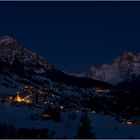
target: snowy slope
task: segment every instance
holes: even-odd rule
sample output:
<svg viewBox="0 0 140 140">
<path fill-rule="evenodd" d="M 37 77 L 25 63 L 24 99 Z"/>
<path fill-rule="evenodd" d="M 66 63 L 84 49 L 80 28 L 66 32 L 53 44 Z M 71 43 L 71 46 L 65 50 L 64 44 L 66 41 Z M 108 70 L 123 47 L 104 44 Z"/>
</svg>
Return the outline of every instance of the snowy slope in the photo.
<svg viewBox="0 0 140 140">
<path fill-rule="evenodd" d="M 53 132 L 52 138 L 60 138 L 65 136 L 68 138 L 75 138 L 76 134 L 80 124 L 80 120 L 81 112 L 75 112 L 76 118 L 73 120 L 72 121 L 68 116 L 74 112 L 61 112 L 61 121 L 59 122 L 55 122 L 52 120 L 45 121 L 39 120 L 36 121 L 30 120 L 30 114 L 33 113 L 40 113 L 44 110 L 33 108 L 35 109 L 31 110 L 25 107 L 24 108 L 11 106 L 2 106 L 4 105 L 0 106 L 0 122 L 5 122 L 13 125 L 17 127 L 15 128 L 47 128 L 49 129 L 49 133 Z M 126 138 L 124 139 L 133 138 L 140 138 L 140 132 L 139 134 L 140 128 L 140 126 L 133 125 L 131 126 L 125 125 L 111 118 L 110 117 L 95 113 L 89 112 L 89 115 L 90 123 L 92 127 L 92 131 L 95 135 L 96 138 L 101 139 L 105 138 L 106 139 L 112 138 L 116 139 L 121 138 L 121 139 Z"/>
<path fill-rule="evenodd" d="M 66 136 L 69 138 L 74 138 L 77 128 L 78 123 L 79 125 L 79 121 L 80 113 L 76 113 L 76 119 L 74 120 L 70 120 L 70 118 L 68 116 L 74 112 L 64 113 L 66 112 L 61 112 L 61 121 L 59 122 L 55 122 L 52 120 L 44 121 L 40 120 L 34 121 L 30 119 L 30 115 L 33 113 L 40 113 L 44 110 L 43 109 L 39 109 L 33 108 L 35 109 L 31 110 L 25 107 L 24 108 L 18 107 L 6 106 L 0 105 L 0 123 L 5 123 L 14 125 L 17 128 L 48 128 L 50 133 L 53 131 L 54 131 L 54 133 L 52 137 L 57 138 L 57 137 L 60 138 L 64 136 Z"/>
<path fill-rule="evenodd" d="M 123 124 L 119 122 L 118 121 L 111 118 L 110 117 L 95 113 L 93 114 L 94 113 L 89 113 L 90 120 L 93 128 L 92 129 L 93 133 L 95 133 L 96 137 L 96 138 L 101 139 L 111 139 L 109 138 L 118 139 L 125 139 L 134 138 L 139 139 L 140 137 L 140 125 L 138 126 L 139 125 L 134 125 L 128 126 L 130 125 Z"/>
</svg>

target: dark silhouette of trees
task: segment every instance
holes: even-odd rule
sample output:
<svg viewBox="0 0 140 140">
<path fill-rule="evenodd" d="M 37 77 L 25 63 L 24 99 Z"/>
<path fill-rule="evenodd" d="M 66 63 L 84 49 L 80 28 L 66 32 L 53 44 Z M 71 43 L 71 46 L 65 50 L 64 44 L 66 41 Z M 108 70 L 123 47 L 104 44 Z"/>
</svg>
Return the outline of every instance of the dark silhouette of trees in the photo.
<svg viewBox="0 0 140 140">
<path fill-rule="evenodd" d="M 61 121 L 61 117 L 60 110 L 56 109 L 58 108 L 53 108 L 50 106 L 49 105 L 45 112 L 46 113 L 49 115 L 50 115 L 50 116 L 53 121 L 60 122 Z"/>
<path fill-rule="evenodd" d="M 5 124 L 0 124 L 0 139 L 46 139 L 50 138 L 49 133 L 48 135 L 49 130 L 46 128 L 35 128 L 31 129 L 25 128 L 20 128 L 16 129 L 13 125 L 11 125 L 4 123 Z"/>
<path fill-rule="evenodd" d="M 81 139 L 94 139 L 95 137 L 95 136 L 92 132 L 92 127 L 90 125 L 90 121 L 89 121 L 87 113 L 83 113 L 81 116 L 80 122 L 81 122 L 80 126 L 77 132 L 76 138 Z"/>
</svg>

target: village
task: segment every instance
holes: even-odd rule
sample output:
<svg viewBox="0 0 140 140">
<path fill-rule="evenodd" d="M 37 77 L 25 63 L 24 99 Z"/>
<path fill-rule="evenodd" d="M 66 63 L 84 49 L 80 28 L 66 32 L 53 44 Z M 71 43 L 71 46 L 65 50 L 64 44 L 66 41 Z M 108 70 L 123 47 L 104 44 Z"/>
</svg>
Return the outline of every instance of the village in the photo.
<svg viewBox="0 0 140 140">
<path fill-rule="evenodd" d="M 75 105 L 71 104 L 68 104 L 68 105 L 61 101 L 61 97 L 62 98 L 64 97 L 60 94 L 60 90 L 58 87 L 47 89 L 49 88 L 42 88 L 38 89 L 31 87 L 33 86 L 26 86 L 28 85 L 24 86 L 19 90 L 18 89 L 14 95 L 6 95 L 0 94 L 0 105 L 11 105 L 20 107 L 24 107 L 25 106 L 32 110 L 32 109 L 37 108 L 41 108 L 45 110 L 51 107 L 52 108 L 57 112 L 58 111 L 69 112 L 78 112 L 83 110 L 84 111 L 86 109 L 79 108 Z M 88 89 L 88 92 L 95 92 L 97 95 L 100 94 L 108 93 L 110 91 L 105 89 L 99 88 L 91 88 L 93 89 Z M 139 121 L 133 120 L 122 119 L 120 122 L 125 125 L 140 125 Z M 38 118 L 49 119 L 50 117 L 51 116 L 47 113 L 45 112 L 37 116 L 36 114 L 35 114 L 30 117 L 34 120 L 40 119 Z M 92 110 L 87 108 L 87 111 L 95 113 L 96 112 Z M 110 114 L 109 117 L 111 117 L 112 118 Z M 83 91 L 83 89 L 80 90 Z"/>
</svg>

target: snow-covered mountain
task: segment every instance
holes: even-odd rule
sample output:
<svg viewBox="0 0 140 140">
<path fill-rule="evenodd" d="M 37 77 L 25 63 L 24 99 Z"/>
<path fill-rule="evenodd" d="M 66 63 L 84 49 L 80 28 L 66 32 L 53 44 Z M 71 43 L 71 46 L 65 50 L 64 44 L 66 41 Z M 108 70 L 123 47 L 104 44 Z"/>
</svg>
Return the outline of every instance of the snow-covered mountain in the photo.
<svg viewBox="0 0 140 140">
<path fill-rule="evenodd" d="M 6 36 L 2 36 L 4 37 L 0 37 L 0 84 L 1 88 L 0 89 L 0 93 L 12 93 L 16 90 L 24 85 L 42 85 L 42 83 L 43 81 L 45 85 L 47 83 L 47 79 L 42 75 L 47 72 L 46 71 L 51 69 L 52 66 L 48 63 L 48 60 L 24 48 L 18 43 L 16 39 Z"/>
<path fill-rule="evenodd" d="M 129 80 L 134 77 L 136 77 L 140 75 L 140 53 L 135 55 L 135 54 L 131 53 L 133 52 L 125 51 L 124 54 L 116 58 L 112 64 L 111 65 L 107 64 L 104 64 L 98 68 L 95 68 L 93 65 L 91 68 L 90 67 L 88 71 L 81 73 L 81 76 L 85 76 L 86 77 L 91 78 L 108 82 L 112 84 L 118 84 L 120 82 L 124 81 Z"/>
<path fill-rule="evenodd" d="M 0 62 L 3 63 L 4 63 L 10 66 L 14 66 L 19 63 L 23 65 L 24 69 L 27 70 L 29 69 L 29 64 L 31 64 L 37 67 L 35 68 L 37 69 L 34 69 L 34 72 L 38 73 L 39 72 L 41 73 L 46 70 L 51 68 L 50 64 L 48 63 L 47 59 L 45 59 L 42 57 L 36 54 L 31 52 L 28 50 L 24 48 L 13 38 L 11 38 L 7 36 L 4 36 L 0 38 Z M 34 67 L 32 67 L 33 70 Z"/>
<path fill-rule="evenodd" d="M 40 86 L 42 87 L 50 85 L 51 83 L 60 82 L 64 83 L 68 85 L 76 86 L 85 88 L 90 87 L 95 87 L 99 86 L 104 87 L 110 87 L 111 85 L 107 83 L 87 78 L 83 78 L 72 76 L 54 68 L 51 64 L 48 63 L 48 60 L 42 57 L 37 54 L 32 52 L 27 49 L 22 47 L 17 41 L 16 39 L 6 36 L 2 36 L 4 37 L 0 37 L 0 83 L 1 89 L 0 87 L 0 92 L 8 92 L 6 91 L 12 92 L 13 89 L 17 90 L 16 89 L 21 87 L 25 85 L 29 85 L 38 87 Z M 9 88 L 11 89 L 9 91 L 8 87 Z"/>
</svg>

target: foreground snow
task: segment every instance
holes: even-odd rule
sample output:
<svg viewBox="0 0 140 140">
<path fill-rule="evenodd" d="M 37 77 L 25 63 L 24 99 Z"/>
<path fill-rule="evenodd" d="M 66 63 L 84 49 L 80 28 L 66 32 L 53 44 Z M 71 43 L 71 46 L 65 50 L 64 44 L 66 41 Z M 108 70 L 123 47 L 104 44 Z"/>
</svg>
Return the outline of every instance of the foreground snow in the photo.
<svg viewBox="0 0 140 140">
<path fill-rule="evenodd" d="M 112 138 L 121 139 L 126 138 L 124 139 L 131 138 L 140 138 L 140 126 L 133 125 L 129 126 L 130 125 L 123 124 L 116 120 L 110 118 L 110 117 L 102 115 L 95 113 L 94 114 L 90 113 L 89 115 L 91 122 L 91 124 L 93 128 L 92 129 L 94 130 L 92 130 L 95 134 L 97 138 L 107 138 L 105 139 Z"/>
<path fill-rule="evenodd" d="M 44 121 L 40 120 L 34 121 L 30 119 L 30 114 L 35 113 L 40 113 L 44 110 L 42 109 L 32 109 L 32 110 L 26 107 L 20 107 L 5 105 L 0 105 L 0 123 L 2 123 L 6 122 L 6 123 L 14 125 L 17 128 L 47 128 L 49 129 L 49 133 L 55 138 L 60 138 L 64 136 L 66 136 L 68 138 L 74 138 L 78 129 L 80 124 L 79 119 L 80 121 L 81 112 L 75 112 L 76 117 L 74 118 L 76 119 L 70 119 L 68 116 L 74 112 L 61 112 L 61 121 L 59 122 L 55 122 L 52 120 Z M 92 132 L 95 134 L 96 138 L 140 138 L 140 126 L 134 126 L 136 125 L 131 126 L 125 125 L 121 123 L 116 120 L 111 119 L 110 117 L 95 113 L 89 113 L 89 117 L 91 124 L 92 128 Z"/>
<path fill-rule="evenodd" d="M 77 113 L 76 115 L 76 119 L 74 120 L 69 120 L 68 115 L 71 113 L 66 113 L 62 112 L 61 115 L 61 121 L 59 122 L 55 122 L 51 120 L 45 121 L 40 120 L 34 121 L 30 119 L 30 115 L 33 113 L 40 113 L 44 110 L 42 109 L 36 109 L 30 110 L 29 108 L 13 107 L 8 106 L 10 105 L 5 106 L 7 105 L 2 106 L 4 105 L 0 106 L 0 123 L 5 123 L 3 122 L 14 125 L 17 128 L 48 128 L 50 133 L 53 133 L 53 137 L 60 137 L 67 136 L 69 138 L 73 138 L 75 135 L 77 129 L 77 125 L 79 122 L 80 113 Z"/>
</svg>

